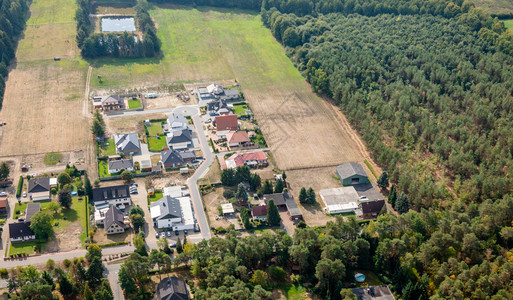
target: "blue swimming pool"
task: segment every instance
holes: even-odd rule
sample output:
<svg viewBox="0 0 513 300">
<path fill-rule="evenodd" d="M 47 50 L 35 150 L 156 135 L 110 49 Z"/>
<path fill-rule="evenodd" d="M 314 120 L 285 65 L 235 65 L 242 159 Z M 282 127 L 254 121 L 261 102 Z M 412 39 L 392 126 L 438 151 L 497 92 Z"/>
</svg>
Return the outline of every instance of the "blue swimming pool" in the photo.
<svg viewBox="0 0 513 300">
<path fill-rule="evenodd" d="M 356 275 L 355 273 L 355 280 L 358 282 L 364 282 L 365 280 L 365 275 L 361 273 L 357 273 Z"/>
</svg>

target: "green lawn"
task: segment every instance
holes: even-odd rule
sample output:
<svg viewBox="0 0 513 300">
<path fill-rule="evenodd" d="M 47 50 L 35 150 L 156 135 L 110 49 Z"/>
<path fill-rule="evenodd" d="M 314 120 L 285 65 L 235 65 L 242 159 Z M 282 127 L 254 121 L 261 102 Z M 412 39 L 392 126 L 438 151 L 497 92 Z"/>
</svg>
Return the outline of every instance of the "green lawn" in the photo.
<svg viewBox="0 0 513 300">
<path fill-rule="evenodd" d="M 109 172 L 108 167 L 108 163 L 105 161 L 100 161 L 98 162 L 99 170 L 99 176 L 102 177 L 109 177 L 112 175 Z"/>
<path fill-rule="evenodd" d="M 155 136 L 152 136 L 148 138 L 148 147 L 149 151 L 154 152 L 159 152 L 163 150 L 161 149 L 167 145 L 165 136 L 161 136 L 158 140 Z"/>
<path fill-rule="evenodd" d="M 139 86 L 141 82 L 152 82 L 156 84 L 163 84 L 171 82 L 182 83 L 236 78 L 245 91 L 259 92 L 268 85 L 280 90 L 302 90 L 309 89 L 301 75 L 288 58 L 280 45 L 274 38 L 269 30 L 263 26 L 258 12 L 240 10 L 205 7 L 194 8 L 190 7 L 178 8 L 175 6 L 154 6 L 150 13 L 158 26 L 158 35 L 162 43 L 163 56 L 158 58 L 126 59 L 101 58 L 97 60 L 93 71 L 92 79 L 101 74 L 103 82 L 92 80 L 92 89 L 123 88 L 130 86 Z"/>
<path fill-rule="evenodd" d="M 114 139 L 108 139 L 101 143 L 100 144 L 100 156 L 116 155 L 116 149 Z"/>
<path fill-rule="evenodd" d="M 162 126 L 162 122 L 160 121 L 155 121 L 157 122 L 150 121 L 151 126 L 147 126 L 148 131 L 150 135 L 150 136 L 163 135 L 164 135 L 164 131 Z"/>
<path fill-rule="evenodd" d="M 50 165 L 54 165 L 58 163 L 62 160 L 62 155 L 61 153 L 57 153 L 53 152 L 55 153 L 47 153 L 44 160 L 45 164 Z"/>
<path fill-rule="evenodd" d="M 162 198 L 163 196 L 163 192 L 161 191 L 156 191 L 153 196 L 149 196 L 150 203 L 151 202 L 153 202 L 158 200 Z"/>
<path fill-rule="evenodd" d="M 513 19 L 508 19 L 510 20 L 503 20 L 504 24 L 506 28 L 513 31 Z"/>
<path fill-rule="evenodd" d="M 32 241 L 30 242 L 26 242 L 16 243 L 10 244 L 9 255 L 14 255 L 23 253 L 28 255 L 33 254 L 37 245 L 39 244 L 43 246 L 45 244 L 37 241 Z"/>
<path fill-rule="evenodd" d="M 305 295 L 306 291 L 307 292 L 306 288 L 302 286 L 290 285 L 286 287 L 288 288 L 283 289 L 286 295 L 287 299 L 293 300 L 297 300 L 308 299 Z"/>
<path fill-rule="evenodd" d="M 138 99 L 132 99 L 128 100 L 128 103 L 129 109 L 134 109 L 141 108 L 142 106 L 142 104 L 140 100 Z"/>
<path fill-rule="evenodd" d="M 246 115 L 246 113 L 245 111 L 249 109 L 248 105 L 244 104 L 242 105 L 233 105 L 233 109 L 235 114 L 240 117 L 240 116 L 245 115 Z"/>
<path fill-rule="evenodd" d="M 21 216 L 24 216 L 25 210 L 29 202 L 22 202 L 21 204 L 17 203 L 15 205 L 13 219 L 17 219 Z M 33 203 L 39 203 L 41 204 L 41 208 L 42 210 L 46 209 L 48 205 L 51 201 L 50 200 L 47 200 L 43 201 L 38 201 Z M 17 214 L 16 215 L 16 211 L 18 211 L 21 213 Z"/>
</svg>

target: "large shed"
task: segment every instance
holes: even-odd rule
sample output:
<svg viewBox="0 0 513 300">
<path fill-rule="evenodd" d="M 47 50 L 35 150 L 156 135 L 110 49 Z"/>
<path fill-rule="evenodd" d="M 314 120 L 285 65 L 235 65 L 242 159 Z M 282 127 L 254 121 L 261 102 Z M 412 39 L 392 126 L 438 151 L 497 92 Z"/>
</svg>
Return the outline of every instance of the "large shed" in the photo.
<svg viewBox="0 0 513 300">
<path fill-rule="evenodd" d="M 369 183 L 368 177 L 366 173 L 361 165 L 353 162 L 350 162 L 339 165 L 336 169 L 336 172 L 341 182 L 344 186 L 348 186 L 360 184 Z"/>
<path fill-rule="evenodd" d="M 358 201 L 359 197 L 356 191 L 352 185 L 348 187 L 344 187 L 327 189 L 323 189 L 319 191 L 322 200 L 324 204 L 324 208 L 325 212 L 329 214 L 333 214 L 353 212 L 358 208 Z"/>
</svg>

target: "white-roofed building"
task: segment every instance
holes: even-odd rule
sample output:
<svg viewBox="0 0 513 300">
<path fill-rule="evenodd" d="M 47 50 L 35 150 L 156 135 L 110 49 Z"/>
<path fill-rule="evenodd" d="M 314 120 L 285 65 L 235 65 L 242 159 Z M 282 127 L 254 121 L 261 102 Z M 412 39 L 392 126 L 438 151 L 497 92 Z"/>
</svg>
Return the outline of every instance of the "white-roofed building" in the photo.
<svg viewBox="0 0 513 300">
<path fill-rule="evenodd" d="M 329 214 L 336 214 L 341 213 L 354 212 L 358 207 L 358 201 L 359 197 L 356 191 L 353 186 L 346 186 L 348 187 L 343 187 L 327 189 L 323 189 L 319 191 L 322 200 L 324 204 L 324 211 Z"/>
</svg>

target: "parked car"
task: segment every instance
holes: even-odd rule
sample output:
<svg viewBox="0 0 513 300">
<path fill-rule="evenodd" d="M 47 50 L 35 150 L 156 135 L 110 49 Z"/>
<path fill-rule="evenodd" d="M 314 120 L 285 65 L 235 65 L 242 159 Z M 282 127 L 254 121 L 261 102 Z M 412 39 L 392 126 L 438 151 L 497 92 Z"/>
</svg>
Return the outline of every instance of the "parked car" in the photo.
<svg viewBox="0 0 513 300">
<path fill-rule="evenodd" d="M 176 247 L 176 243 L 169 243 L 169 247 L 172 248 Z"/>
<path fill-rule="evenodd" d="M 168 236 L 166 237 L 171 237 L 171 231 L 167 231 L 166 235 Z"/>
<path fill-rule="evenodd" d="M 8 195 L 7 194 L 6 192 L 0 192 L 0 197 L 4 197 Z"/>
<path fill-rule="evenodd" d="M 157 231 L 156 233 L 156 237 L 158 240 L 159 236 L 159 233 Z"/>
<path fill-rule="evenodd" d="M 200 230 L 199 225 L 196 223 L 194 226 L 194 230 L 195 232 L 199 232 Z"/>
<path fill-rule="evenodd" d="M 24 222 L 25 220 L 25 218 L 23 217 L 19 217 L 18 220 L 20 222 Z"/>
<path fill-rule="evenodd" d="M 164 238 L 165 238 L 166 234 L 165 236 L 165 232 L 161 232 L 161 237 Z"/>
<path fill-rule="evenodd" d="M 23 193 L 23 197 L 26 198 L 27 196 L 27 194 L 25 190 Z"/>
<path fill-rule="evenodd" d="M 133 183 L 132 182 L 131 187 L 138 187 L 138 184 L 137 183 Z"/>
<path fill-rule="evenodd" d="M 187 235 L 188 234 L 188 230 L 186 228 L 184 231 L 184 235 Z"/>
<path fill-rule="evenodd" d="M 137 194 L 138 193 L 137 189 L 131 189 L 130 192 L 130 194 Z"/>
<path fill-rule="evenodd" d="M 177 230 L 175 230 L 175 235 L 178 236 L 179 235 L 179 231 Z"/>
</svg>

